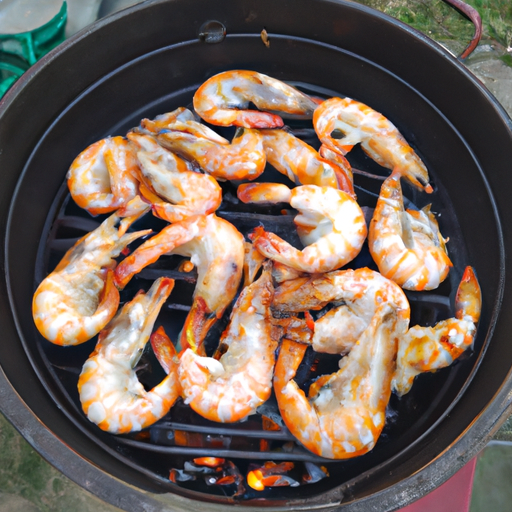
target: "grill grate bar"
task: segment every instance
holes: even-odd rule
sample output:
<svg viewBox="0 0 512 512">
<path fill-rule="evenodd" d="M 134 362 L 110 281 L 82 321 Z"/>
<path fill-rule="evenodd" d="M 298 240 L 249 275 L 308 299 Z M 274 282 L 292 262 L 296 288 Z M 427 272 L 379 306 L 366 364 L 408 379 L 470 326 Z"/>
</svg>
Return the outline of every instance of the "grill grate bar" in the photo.
<svg viewBox="0 0 512 512">
<path fill-rule="evenodd" d="M 229 428 L 218 426 L 215 427 L 215 435 L 224 436 L 240 436 L 280 440 L 293 441 L 294 437 L 285 430 L 278 431 L 262 430 L 253 430 L 238 428 Z M 212 434 L 212 428 L 213 427 L 173 422 L 167 422 L 155 425 L 151 428 L 159 428 L 176 430 L 199 433 Z"/>
<path fill-rule="evenodd" d="M 207 447 L 175 446 L 169 446 L 157 445 L 126 438 L 118 438 L 118 441 L 123 444 L 140 449 L 163 454 L 184 455 L 191 458 L 204 456 L 234 459 L 259 460 L 275 460 L 297 462 L 308 462 L 321 463 L 332 462 L 332 460 L 317 456 L 296 446 L 290 451 L 250 451 L 223 449 Z"/>
</svg>

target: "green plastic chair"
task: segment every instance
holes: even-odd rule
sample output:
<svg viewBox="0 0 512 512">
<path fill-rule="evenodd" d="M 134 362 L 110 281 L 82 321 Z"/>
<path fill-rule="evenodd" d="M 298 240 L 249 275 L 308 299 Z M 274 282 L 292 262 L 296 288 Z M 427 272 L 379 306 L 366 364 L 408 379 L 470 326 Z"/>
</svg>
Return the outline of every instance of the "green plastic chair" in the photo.
<svg viewBox="0 0 512 512">
<path fill-rule="evenodd" d="M 0 34 L 0 98 L 4 95 L 7 90 L 18 80 L 25 71 L 47 53 L 65 40 L 65 30 L 67 19 L 67 4 L 64 2 L 58 14 L 45 24 L 33 30 L 14 34 Z"/>
</svg>

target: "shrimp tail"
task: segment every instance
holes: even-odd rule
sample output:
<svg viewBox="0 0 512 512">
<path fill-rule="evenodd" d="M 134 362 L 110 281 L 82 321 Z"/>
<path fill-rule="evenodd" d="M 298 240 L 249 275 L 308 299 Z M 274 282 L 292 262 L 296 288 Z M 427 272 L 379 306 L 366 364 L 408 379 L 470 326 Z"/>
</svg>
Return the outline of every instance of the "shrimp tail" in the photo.
<svg viewBox="0 0 512 512">
<path fill-rule="evenodd" d="M 105 314 L 112 318 L 112 311 L 117 311 L 120 299 L 119 292 L 115 285 L 114 276 L 114 271 L 111 269 L 107 269 L 106 274 L 105 285 L 99 297 L 99 302 L 98 307 L 92 318 L 100 318 Z"/>
<path fill-rule="evenodd" d="M 332 150 L 324 144 L 322 144 L 319 150 L 320 156 L 331 163 L 337 179 L 339 189 L 344 191 L 355 198 L 356 196 L 353 184 L 353 174 L 351 165 L 343 154 Z"/>
<path fill-rule="evenodd" d="M 171 340 L 167 335 L 163 326 L 161 326 L 150 336 L 150 342 L 155 356 L 166 373 L 169 374 L 176 368 L 177 360 L 177 352 Z"/>
<path fill-rule="evenodd" d="M 300 439 L 301 443 L 309 450 L 320 456 L 320 448 L 322 441 L 319 419 L 313 407 L 304 393 L 293 379 L 303 359 L 308 346 L 284 337 L 282 342 L 274 373 L 274 388 L 277 400 L 283 419 L 294 436 Z M 293 415 L 293 421 L 287 421 L 289 416 L 288 412 Z M 293 414 L 294 411 L 300 411 L 300 414 Z"/>
<path fill-rule="evenodd" d="M 292 259 L 292 255 L 296 256 L 300 252 L 278 236 L 270 232 L 268 232 L 261 226 L 257 226 L 249 236 L 254 245 L 262 254 L 268 258 L 275 260 L 284 264 L 289 263 L 290 259 Z"/>
<path fill-rule="evenodd" d="M 248 242 L 244 242 L 244 268 L 243 272 L 244 278 L 244 287 L 248 286 L 254 282 L 259 271 L 266 260 L 266 258 L 254 247 L 252 243 Z"/>
<path fill-rule="evenodd" d="M 146 202 L 138 195 L 117 211 L 117 215 L 122 219 L 119 226 L 118 231 L 119 236 L 124 235 L 131 225 L 147 213 L 150 209 L 150 205 Z"/>
<path fill-rule="evenodd" d="M 482 300 L 480 285 L 479 284 L 473 268 L 471 266 L 467 266 L 464 272 L 456 294 L 455 303 L 455 316 L 459 319 L 463 319 L 468 316 L 469 316 L 474 323 L 477 323 L 480 317 Z"/>
<path fill-rule="evenodd" d="M 194 301 L 188 314 L 180 336 L 180 340 L 182 352 L 189 348 L 199 355 L 205 355 L 203 343 L 205 337 L 211 327 L 217 319 L 217 315 L 209 310 L 205 301 L 202 297 L 197 296 Z"/>
</svg>

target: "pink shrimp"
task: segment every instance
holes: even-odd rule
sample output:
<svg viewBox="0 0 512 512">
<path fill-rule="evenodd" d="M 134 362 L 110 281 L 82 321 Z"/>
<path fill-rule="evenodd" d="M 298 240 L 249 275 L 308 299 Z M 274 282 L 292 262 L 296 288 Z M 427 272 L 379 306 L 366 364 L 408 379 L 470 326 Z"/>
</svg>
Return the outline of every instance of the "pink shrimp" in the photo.
<svg viewBox="0 0 512 512">
<path fill-rule="evenodd" d="M 285 83 L 255 71 L 235 70 L 217 74 L 206 81 L 197 90 L 193 99 L 194 109 L 201 118 L 207 122 L 215 125 L 228 126 L 233 125 L 248 128 L 274 128 L 283 126 L 283 119 L 271 111 L 295 115 L 311 116 L 317 105 L 310 97 Z M 254 110 L 246 110 L 251 101 L 258 109 L 271 112 L 261 112 Z"/>
<path fill-rule="evenodd" d="M 58 345 L 75 345 L 83 343 L 96 335 L 115 315 L 119 302 L 119 293 L 114 284 L 113 274 L 114 260 L 129 243 L 151 232 L 147 230 L 126 234 L 129 225 L 150 209 L 139 201 L 132 200 L 131 206 L 110 216 L 100 226 L 77 241 L 75 245 L 68 250 L 53 272 L 48 275 L 39 285 L 33 297 L 33 315 L 35 324 L 40 333 L 48 340 Z M 121 214 L 127 215 L 122 221 Z M 120 227 L 115 228 L 120 221 Z"/>
<path fill-rule="evenodd" d="M 465 270 L 457 291 L 455 301 L 455 317 L 444 320 L 431 327 L 414 326 L 400 339 L 397 360 L 397 367 L 393 379 L 393 388 L 400 396 L 409 392 L 416 376 L 426 371 L 435 371 L 448 366 L 464 352 L 473 346 L 476 329 L 480 316 L 482 299 L 480 287 L 473 269 L 468 266 Z"/>
<path fill-rule="evenodd" d="M 455 317 L 441 321 L 432 327 L 416 326 L 409 328 L 410 316 L 409 303 L 403 291 L 397 284 L 378 273 L 366 268 L 331 272 L 321 275 L 302 277 L 284 282 L 276 288 L 272 308 L 280 314 L 286 313 L 285 318 L 275 319 L 273 323 L 283 328 L 283 335 L 294 341 L 312 346 L 315 351 L 334 354 L 349 353 L 370 323 L 378 308 L 383 304 L 388 304 L 393 308 L 397 316 L 398 353 L 396 370 L 393 376 L 392 387 L 397 394 L 402 395 L 409 391 L 416 376 L 423 372 L 437 370 L 448 366 L 466 350 L 472 346 L 481 309 L 481 291 L 473 269 L 467 266 L 458 288 L 455 303 Z M 332 303 L 340 305 L 328 311 L 315 321 L 310 318 L 297 318 L 288 314 L 321 309 Z"/>
<path fill-rule="evenodd" d="M 313 119 L 315 130 L 321 142 L 334 151 L 345 154 L 351 150 L 354 145 L 360 143 L 363 150 L 374 160 L 381 165 L 394 171 L 410 181 L 413 185 L 430 193 L 432 192 L 427 169 L 422 161 L 406 141 L 395 126 L 383 115 L 364 104 L 349 98 L 338 98 L 334 97 L 323 102 L 315 111 Z"/>
<path fill-rule="evenodd" d="M 190 257 L 198 272 L 197 282 L 194 294 L 192 307 L 188 315 L 180 337 L 180 341 L 183 349 L 190 347 L 195 351 L 201 352 L 203 340 L 211 326 L 223 313 L 234 298 L 242 277 L 244 258 L 244 238 L 232 224 L 214 215 L 214 214 L 193 217 L 167 226 L 159 233 L 140 246 L 117 266 L 115 273 L 116 284 L 123 289 L 134 275 L 164 254 L 177 254 Z"/>
<path fill-rule="evenodd" d="M 305 246 L 303 250 L 296 249 L 278 236 L 258 226 L 250 236 L 254 245 L 264 256 L 300 271 L 312 273 L 328 271 L 339 268 L 356 257 L 366 239 L 367 229 L 362 210 L 357 203 L 349 194 L 337 189 L 312 185 L 303 185 L 289 191 L 289 204 L 301 212 L 294 219 L 300 239 Z M 277 188 L 280 201 L 286 196 L 282 185 Z M 242 187 L 239 198 L 248 190 Z M 253 191 L 257 189 L 259 184 L 255 184 Z"/>
<path fill-rule="evenodd" d="M 385 412 L 391 393 L 391 379 L 394 371 L 397 346 L 397 313 L 389 304 L 385 303 L 378 307 L 370 323 L 348 355 L 341 359 L 339 372 L 322 376 L 310 386 L 308 398 L 293 379 L 301 362 L 307 346 L 287 339 L 283 340 L 275 370 L 274 388 L 281 415 L 290 432 L 309 450 L 318 455 L 333 459 L 346 459 L 359 456 L 371 450 L 377 441 L 385 423 Z"/>
<path fill-rule="evenodd" d="M 147 392 L 138 379 L 134 368 L 149 338 L 160 309 L 174 287 L 174 280 L 166 278 L 158 278 L 147 293 L 138 293 L 133 300 L 125 304 L 120 312 L 100 333 L 97 345 L 84 365 L 78 381 L 78 389 L 83 410 L 89 420 L 96 424 L 103 430 L 116 434 L 138 431 L 151 425 L 166 414 L 179 396 L 181 391 L 178 379 L 178 360 L 174 351 L 168 353 L 165 363 L 167 375 L 162 382 Z"/>
<path fill-rule="evenodd" d="M 220 206 L 222 199 L 222 191 L 217 181 L 211 176 L 197 172 L 184 160 L 163 148 L 158 143 L 153 137 L 132 132 L 128 134 L 129 140 L 140 148 L 136 154 L 140 165 L 141 175 L 144 181 L 144 186 L 140 185 L 140 191 L 144 198 L 151 202 L 154 213 L 158 216 L 170 222 L 176 222 L 195 215 L 212 213 Z"/>
<path fill-rule="evenodd" d="M 244 288 L 233 309 L 229 324 L 220 341 L 220 351 L 224 353 L 219 359 L 198 356 L 189 348 L 181 356 L 179 371 L 184 400 L 198 413 L 210 420 L 220 422 L 233 422 L 242 420 L 252 413 L 269 398 L 272 388 L 272 380 L 277 342 L 271 336 L 270 309 L 273 291 L 271 272 L 267 266 L 258 280 Z"/>
<path fill-rule="evenodd" d="M 123 137 L 114 137 L 100 140 L 81 152 L 71 165 L 67 175 L 68 185 L 71 195 L 78 206 L 85 209 L 93 215 L 111 212 L 125 205 L 138 194 L 138 163 L 132 147 Z"/>
<path fill-rule="evenodd" d="M 255 179 L 263 173 L 266 163 L 261 134 L 257 130 L 246 129 L 237 131 L 230 145 L 221 144 L 206 138 L 175 130 L 161 131 L 157 138 L 161 145 L 186 159 L 196 162 L 201 169 L 218 179 L 225 180 Z"/>
<path fill-rule="evenodd" d="M 382 185 L 379 197 L 370 226 L 368 240 L 370 252 L 381 273 L 404 288 L 410 290 L 431 290 L 437 288 L 442 281 L 446 278 L 452 265 L 446 249 L 445 242 L 440 232 L 437 221 L 431 212 L 429 206 L 420 211 L 410 210 L 404 210 L 402 192 L 399 174 L 393 173 Z"/>
<path fill-rule="evenodd" d="M 322 158 L 315 149 L 285 130 L 260 130 L 263 137 L 263 146 L 267 160 L 276 170 L 285 175 L 295 184 L 326 186 L 338 188 L 353 196 L 354 192 L 350 165 L 343 156 L 335 162 Z M 341 158 L 345 160 L 341 166 Z"/>
</svg>

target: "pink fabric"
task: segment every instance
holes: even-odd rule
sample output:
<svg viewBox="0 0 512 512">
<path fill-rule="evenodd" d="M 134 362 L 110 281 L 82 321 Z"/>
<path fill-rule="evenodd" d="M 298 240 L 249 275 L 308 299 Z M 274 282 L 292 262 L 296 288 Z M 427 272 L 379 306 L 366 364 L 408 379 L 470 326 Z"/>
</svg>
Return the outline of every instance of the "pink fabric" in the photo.
<svg viewBox="0 0 512 512">
<path fill-rule="evenodd" d="M 447 481 L 439 487 L 419 500 L 404 508 L 400 509 L 400 512 L 468 512 L 470 508 L 471 496 L 476 460 L 476 456 Z"/>
</svg>

